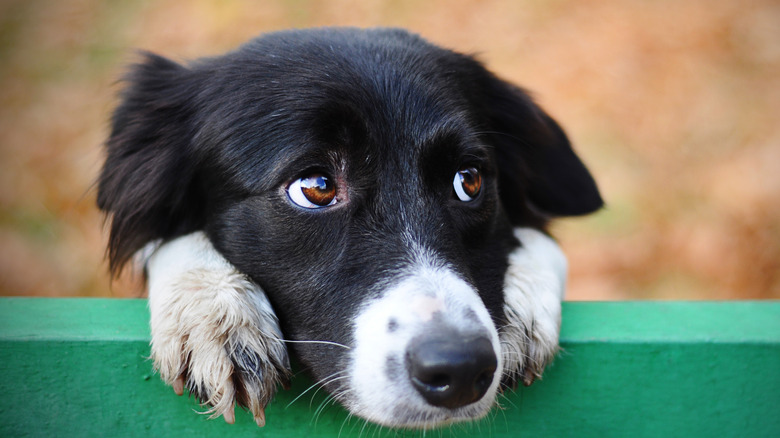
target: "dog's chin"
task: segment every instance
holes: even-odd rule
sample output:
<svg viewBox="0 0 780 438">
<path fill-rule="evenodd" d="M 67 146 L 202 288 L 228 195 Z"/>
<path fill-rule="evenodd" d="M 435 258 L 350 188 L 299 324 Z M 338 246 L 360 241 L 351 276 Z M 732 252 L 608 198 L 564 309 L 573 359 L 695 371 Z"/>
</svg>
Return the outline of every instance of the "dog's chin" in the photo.
<svg viewBox="0 0 780 438">
<path fill-rule="evenodd" d="M 393 428 L 424 429 L 430 429 L 449 425 L 454 423 L 474 421 L 485 417 L 494 405 L 498 391 L 499 379 L 497 375 L 488 391 L 476 402 L 454 409 L 450 409 L 431 405 L 418 395 L 410 385 L 390 388 L 358 391 L 358 396 L 341 401 L 351 414 L 380 425 Z M 345 391 L 349 394 L 353 391 Z"/>
<path fill-rule="evenodd" d="M 416 429 L 432 429 L 446 426 L 456 423 L 473 421 L 485 417 L 494 404 L 496 392 L 486 394 L 479 402 L 456 409 L 447 409 L 419 403 L 401 400 L 396 403 L 394 408 L 386 411 L 373 406 L 362 403 L 353 403 L 347 406 L 350 413 L 382 426 L 393 428 Z"/>
</svg>

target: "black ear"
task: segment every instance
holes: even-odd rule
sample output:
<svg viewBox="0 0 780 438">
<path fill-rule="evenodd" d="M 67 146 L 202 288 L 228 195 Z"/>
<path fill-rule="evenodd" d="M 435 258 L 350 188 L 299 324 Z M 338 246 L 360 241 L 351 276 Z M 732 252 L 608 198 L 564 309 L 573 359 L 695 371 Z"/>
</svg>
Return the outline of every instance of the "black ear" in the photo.
<svg viewBox="0 0 780 438">
<path fill-rule="evenodd" d="M 582 215 L 596 211 L 604 205 L 594 179 L 573 150 L 567 137 L 559 125 L 538 106 L 531 99 L 523 90 L 491 76 L 483 84 L 486 98 L 485 107 L 489 135 L 496 149 L 499 171 L 499 188 L 502 202 L 513 223 L 521 225 L 528 221 L 528 214 L 546 217 Z"/>
<path fill-rule="evenodd" d="M 144 54 L 144 60 L 131 68 L 125 79 L 127 85 L 121 96 L 121 103 L 113 114 L 111 134 L 106 144 L 107 156 L 98 181 L 98 206 L 107 213 L 110 226 L 108 252 L 111 271 L 115 276 L 135 252 L 152 240 L 172 237 L 198 227 L 201 220 L 199 212 L 192 209 L 199 204 L 195 181 L 195 166 L 191 144 L 193 137 L 193 105 L 191 101 L 197 90 L 191 71 L 176 63 L 152 54 Z"/>
</svg>

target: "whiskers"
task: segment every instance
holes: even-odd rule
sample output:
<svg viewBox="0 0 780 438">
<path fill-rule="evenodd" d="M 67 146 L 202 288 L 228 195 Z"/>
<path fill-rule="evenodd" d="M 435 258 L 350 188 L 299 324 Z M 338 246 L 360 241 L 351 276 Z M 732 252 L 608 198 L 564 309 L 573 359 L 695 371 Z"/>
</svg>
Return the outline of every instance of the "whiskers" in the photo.
<svg viewBox="0 0 780 438">
<path fill-rule="evenodd" d="M 288 408 L 309 393 L 309 408 L 311 408 L 316 401 L 320 402 L 315 410 L 311 420 L 315 428 L 320 418 L 327 409 L 334 405 L 340 400 L 344 401 L 353 390 L 346 385 L 341 385 L 332 393 L 327 393 L 324 397 L 320 396 L 322 400 L 318 400 L 317 394 L 325 387 L 339 381 L 347 379 L 350 377 L 346 370 L 341 370 L 333 373 L 323 378 L 312 384 L 286 405 Z M 362 418 L 355 416 L 352 412 L 347 409 L 344 417 L 339 428 L 338 436 L 340 437 L 345 430 L 345 428 L 349 429 L 348 436 L 354 435 L 355 427 L 359 427 L 359 432 L 358 436 L 362 437 L 368 431 L 381 429 L 381 427 Z"/>
<path fill-rule="evenodd" d="M 351 347 L 343 344 L 331 341 L 313 340 L 291 340 L 281 339 L 281 342 L 288 343 L 312 344 L 319 344 L 336 346 L 347 350 L 351 350 Z"/>
<path fill-rule="evenodd" d="M 291 401 L 287 404 L 286 408 L 290 407 L 304 396 L 310 393 L 309 407 L 311 408 L 320 390 L 338 381 L 350 378 L 346 370 L 340 370 L 325 377 L 315 382 L 299 394 Z M 335 404 L 338 400 L 343 398 L 351 390 L 343 385 L 334 392 L 326 394 L 325 398 L 320 402 L 313 415 L 313 420 L 315 427 L 321 415 L 325 411 L 327 407 Z M 282 342 L 290 344 L 312 344 L 338 347 L 351 351 L 352 347 L 334 341 L 316 340 L 293 340 L 281 339 Z"/>
<path fill-rule="evenodd" d="M 338 371 L 330 375 L 323 378 L 309 386 L 306 390 L 303 391 L 288 404 L 287 407 L 288 408 L 302 397 L 313 389 L 317 388 L 311 396 L 310 403 L 310 408 L 316 395 L 323 387 L 332 383 L 349 377 L 346 371 Z M 320 406 L 317 411 L 320 412 L 326 402 L 332 401 L 336 399 L 336 396 L 332 395 L 328 395 L 325 401 Z M 343 393 L 347 390 L 343 390 L 339 393 Z"/>
<path fill-rule="evenodd" d="M 302 398 L 302 397 L 316 388 L 310 395 L 309 408 L 311 408 L 315 401 L 320 390 L 329 385 L 340 380 L 349 378 L 348 372 L 342 370 L 329 375 L 324 378 L 319 380 L 311 385 L 303 391 L 288 404 L 286 408 L 288 408 Z M 314 412 L 312 421 L 315 427 L 316 427 L 320 417 L 325 410 L 330 406 L 334 405 L 341 398 L 342 398 L 352 390 L 342 386 L 335 392 L 331 394 L 326 394 L 324 398 L 319 404 Z M 348 414 L 348 418 L 352 414 Z"/>
</svg>

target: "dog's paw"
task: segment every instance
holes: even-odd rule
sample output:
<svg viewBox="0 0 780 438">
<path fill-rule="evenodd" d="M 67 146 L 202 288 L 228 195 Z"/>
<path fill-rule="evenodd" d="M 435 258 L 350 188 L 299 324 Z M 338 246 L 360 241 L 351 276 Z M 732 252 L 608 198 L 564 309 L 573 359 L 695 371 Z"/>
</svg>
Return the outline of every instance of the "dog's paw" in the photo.
<svg viewBox="0 0 780 438">
<path fill-rule="evenodd" d="M 525 228 L 517 228 L 514 233 L 522 245 L 509 255 L 509 266 L 505 277 L 504 292 L 505 297 L 504 312 L 506 323 L 499 331 L 504 362 L 504 374 L 503 378 L 505 386 L 513 386 L 519 381 L 528 386 L 541 377 L 544 369 L 554 358 L 559 349 L 558 344 L 561 316 L 561 302 L 564 292 L 567 267 L 566 258 L 554 240 L 537 230 Z"/>
<path fill-rule="evenodd" d="M 235 420 L 234 404 L 248 409 L 261 427 L 265 422 L 264 408 L 274 395 L 278 384 L 287 385 L 290 374 L 289 360 L 278 323 L 268 300 L 262 290 L 221 257 L 202 233 L 195 233 L 162 245 L 148 259 L 150 321 L 152 337 L 151 353 L 155 368 L 165 382 L 172 386 L 177 394 L 181 395 L 185 387 L 202 402 L 210 406 L 207 412 L 214 417 L 221 415 L 229 424 Z"/>
</svg>

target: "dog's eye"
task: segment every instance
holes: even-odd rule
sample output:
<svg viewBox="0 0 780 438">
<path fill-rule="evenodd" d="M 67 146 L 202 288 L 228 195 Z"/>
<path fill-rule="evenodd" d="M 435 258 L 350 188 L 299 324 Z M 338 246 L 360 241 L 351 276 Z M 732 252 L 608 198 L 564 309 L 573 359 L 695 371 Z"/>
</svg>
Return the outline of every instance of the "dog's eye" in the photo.
<svg viewBox="0 0 780 438">
<path fill-rule="evenodd" d="M 478 169 L 473 167 L 467 167 L 456 172 L 453 182 L 453 186 L 455 193 L 459 200 L 466 202 L 474 200 L 480 194 L 482 183 L 482 179 Z"/>
<path fill-rule="evenodd" d="M 336 187 L 328 176 L 321 174 L 314 174 L 298 179 L 292 182 L 287 189 L 288 195 L 292 202 L 299 206 L 306 208 L 313 209 L 325 207 L 335 204 L 337 202 L 336 195 Z"/>
</svg>

